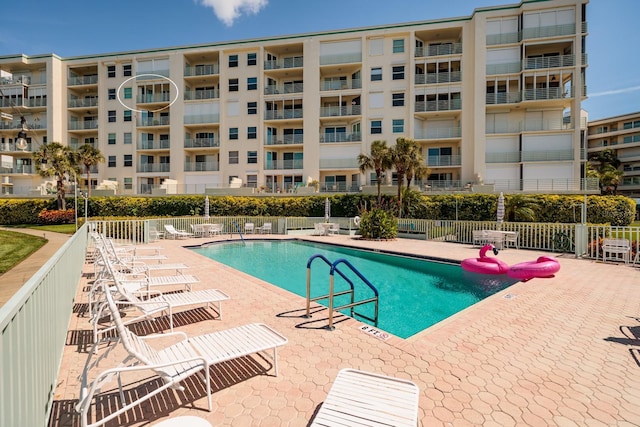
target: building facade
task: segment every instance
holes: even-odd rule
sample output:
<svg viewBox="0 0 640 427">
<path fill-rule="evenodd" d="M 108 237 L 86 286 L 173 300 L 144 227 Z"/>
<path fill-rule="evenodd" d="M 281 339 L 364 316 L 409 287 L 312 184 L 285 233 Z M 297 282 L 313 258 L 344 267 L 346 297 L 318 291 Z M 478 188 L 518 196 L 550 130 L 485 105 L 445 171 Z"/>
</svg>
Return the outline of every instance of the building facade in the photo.
<svg viewBox="0 0 640 427">
<path fill-rule="evenodd" d="M 401 136 L 416 139 L 432 175 L 418 184 L 426 188 L 460 188 L 472 183 L 492 184 L 499 191 L 584 191 L 585 146 L 581 139 L 580 103 L 586 98 L 586 0 L 526 0 L 519 4 L 477 9 L 467 17 L 221 43 L 65 58 L 49 55 L 0 57 L 0 111 L 6 119 L 0 123 L 0 152 L 13 166 L 2 168 L 3 193 L 25 194 L 43 190 L 30 156 L 42 143 L 55 141 L 75 147 L 88 142 L 99 148 L 107 160 L 89 173 L 92 187 L 108 180 L 117 182 L 119 194 L 146 194 L 162 188 L 166 192 L 202 194 L 211 190 L 236 186 L 271 192 L 293 191 L 316 180 L 323 191 L 356 191 L 375 182 L 375 174 L 361 174 L 356 160 L 359 153 L 368 153 L 373 140 L 386 140 L 390 146 Z M 21 115 L 27 120 L 28 146 L 18 148 L 15 143 Z M 85 175 L 78 180 L 86 186 Z"/>
</svg>

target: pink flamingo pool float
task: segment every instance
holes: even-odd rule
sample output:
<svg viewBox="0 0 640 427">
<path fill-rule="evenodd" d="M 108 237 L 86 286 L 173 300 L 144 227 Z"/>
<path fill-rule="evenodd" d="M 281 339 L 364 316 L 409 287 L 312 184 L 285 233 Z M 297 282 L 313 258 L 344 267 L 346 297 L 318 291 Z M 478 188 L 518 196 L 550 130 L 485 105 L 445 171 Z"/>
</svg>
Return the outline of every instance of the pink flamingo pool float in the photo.
<svg viewBox="0 0 640 427">
<path fill-rule="evenodd" d="M 479 252 L 480 258 L 469 258 L 462 261 L 461 265 L 464 270 L 481 274 L 491 274 L 495 275 L 506 274 L 513 278 L 525 281 L 535 278 L 547 278 L 552 277 L 560 268 L 560 264 L 555 257 L 541 256 L 535 260 L 519 263 L 509 267 L 505 262 L 493 257 L 489 257 L 486 255 L 488 251 L 492 250 L 495 256 L 499 252 L 494 246 L 489 244 L 482 247 Z"/>
</svg>

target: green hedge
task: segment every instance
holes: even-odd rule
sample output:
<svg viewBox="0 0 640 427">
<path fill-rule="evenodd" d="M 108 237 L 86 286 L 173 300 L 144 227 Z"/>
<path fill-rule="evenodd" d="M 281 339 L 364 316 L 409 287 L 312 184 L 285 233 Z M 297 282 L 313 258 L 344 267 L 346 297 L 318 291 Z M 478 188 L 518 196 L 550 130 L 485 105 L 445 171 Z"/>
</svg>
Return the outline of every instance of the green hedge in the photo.
<svg viewBox="0 0 640 427">
<path fill-rule="evenodd" d="M 139 197 L 131 196 L 93 197 L 88 200 L 88 217 L 144 217 L 203 216 L 205 195 L 188 195 L 183 196 Z M 416 192 L 406 197 L 411 201 L 409 205 L 405 204 L 405 217 L 425 219 L 451 220 L 455 219 L 485 221 L 495 220 L 498 196 L 494 194 L 475 194 L 425 195 Z M 289 216 L 324 217 L 326 196 L 254 197 L 210 196 L 210 216 Z M 536 195 L 506 194 L 505 201 L 507 214 L 512 216 L 511 220 L 526 221 L 516 213 L 515 206 L 525 206 L 535 213 L 535 222 L 572 223 L 580 221 L 583 196 L 559 195 Z M 587 222 L 597 224 L 609 223 L 618 226 L 630 225 L 635 215 L 635 201 L 623 196 L 594 196 L 587 197 L 588 213 Z M 45 209 L 55 209 L 55 199 L 0 199 L 0 224 L 33 224 L 38 222 L 38 214 Z M 353 217 L 376 205 L 376 195 L 349 194 L 328 196 L 331 203 L 331 216 L 336 217 Z M 383 206 L 394 206 L 396 197 L 383 196 Z M 78 217 L 85 217 L 83 200 L 78 200 Z M 67 198 L 67 207 L 74 207 L 74 198 Z"/>
</svg>

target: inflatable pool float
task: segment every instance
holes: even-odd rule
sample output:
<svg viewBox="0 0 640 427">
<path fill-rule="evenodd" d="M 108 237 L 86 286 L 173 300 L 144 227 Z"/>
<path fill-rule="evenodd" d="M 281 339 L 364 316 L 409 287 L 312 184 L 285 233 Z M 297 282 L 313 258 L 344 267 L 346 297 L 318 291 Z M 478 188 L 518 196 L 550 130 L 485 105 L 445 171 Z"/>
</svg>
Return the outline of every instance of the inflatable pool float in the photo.
<svg viewBox="0 0 640 427">
<path fill-rule="evenodd" d="M 498 275 L 507 273 L 509 271 L 509 267 L 505 262 L 493 257 L 486 256 L 486 253 L 490 250 L 492 250 L 496 256 L 499 251 L 492 245 L 484 245 L 479 252 L 480 258 L 472 258 L 464 259 L 461 263 L 462 268 L 466 271 L 482 274 L 489 274 Z"/>
<path fill-rule="evenodd" d="M 510 267 L 508 274 L 510 277 L 525 281 L 534 278 L 548 278 L 553 276 L 560 268 L 560 264 L 556 258 L 547 256 L 540 256 L 537 260 L 524 262 L 516 264 Z"/>
</svg>

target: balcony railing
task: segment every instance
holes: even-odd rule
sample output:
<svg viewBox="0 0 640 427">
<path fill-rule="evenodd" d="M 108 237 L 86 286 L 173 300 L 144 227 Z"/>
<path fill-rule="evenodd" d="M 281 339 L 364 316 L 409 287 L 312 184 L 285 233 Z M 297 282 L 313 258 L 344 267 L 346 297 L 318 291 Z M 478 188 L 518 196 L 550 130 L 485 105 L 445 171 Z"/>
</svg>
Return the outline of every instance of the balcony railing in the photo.
<svg viewBox="0 0 640 427">
<path fill-rule="evenodd" d="M 213 137 L 209 138 L 189 138 L 189 137 L 184 140 L 184 148 L 215 148 L 220 146 L 220 142 Z"/>
<path fill-rule="evenodd" d="M 416 47 L 415 57 L 422 57 L 437 56 L 457 54 L 462 54 L 462 43 L 446 43 L 444 44 L 435 44 L 427 46 L 420 47 Z"/>
<path fill-rule="evenodd" d="M 450 72 L 431 73 L 423 74 L 415 74 L 415 84 L 431 84 L 442 83 L 457 82 L 461 81 L 461 71 L 454 71 Z"/>
<path fill-rule="evenodd" d="M 137 173 L 166 173 L 170 172 L 170 163 L 147 163 L 145 164 L 138 164 L 137 169 Z"/>
<path fill-rule="evenodd" d="M 291 160 L 267 160 L 265 163 L 265 170 L 280 170 L 303 169 L 303 159 L 295 159 Z"/>
<path fill-rule="evenodd" d="M 352 53 L 348 54 L 346 53 L 344 54 L 324 55 L 320 57 L 320 65 L 328 65 L 350 63 L 358 63 L 362 61 L 362 53 Z"/>
<path fill-rule="evenodd" d="M 188 66 L 190 65 L 185 66 L 184 73 L 184 77 L 200 76 L 215 75 L 219 74 L 219 64 L 205 64 L 207 65 Z"/>
<path fill-rule="evenodd" d="M 87 130 L 98 129 L 98 121 L 96 120 L 93 120 L 89 121 L 73 121 L 69 122 L 69 130 Z"/>
<path fill-rule="evenodd" d="M 291 84 L 273 85 L 269 85 L 265 87 L 264 92 L 265 95 L 279 94 L 298 93 L 303 92 L 303 83 L 289 83 Z"/>
<path fill-rule="evenodd" d="M 488 163 L 508 163 L 531 162 L 556 161 L 570 161 L 574 160 L 574 150 L 550 150 L 546 151 L 532 151 L 492 153 L 485 153 L 485 161 Z"/>
<path fill-rule="evenodd" d="M 521 102 L 521 92 L 502 92 L 498 93 L 486 93 L 486 105 L 505 104 L 516 103 Z"/>
<path fill-rule="evenodd" d="M 423 101 L 415 103 L 415 112 L 431 112 L 440 111 L 457 110 L 461 109 L 461 99 L 454 99 L 452 100 Z"/>
<path fill-rule="evenodd" d="M 521 39 L 521 32 L 510 32 L 512 33 L 490 34 L 486 35 L 486 44 L 489 45 L 507 44 L 518 43 Z"/>
<path fill-rule="evenodd" d="M 137 146 L 137 150 L 154 150 L 161 149 L 165 150 L 170 149 L 170 140 L 162 139 L 164 140 L 146 140 L 138 141 Z"/>
<path fill-rule="evenodd" d="M 320 112 L 320 117 L 343 116 L 361 115 L 361 105 L 352 105 L 350 106 L 344 106 L 338 107 L 340 106 L 328 107 L 321 107 Z"/>
<path fill-rule="evenodd" d="M 358 132 L 354 133 L 341 132 L 331 133 L 324 133 L 320 132 L 320 143 L 336 143 L 357 141 L 361 141 L 362 139 L 361 133 Z"/>
<path fill-rule="evenodd" d="M 171 97 L 170 93 L 156 93 L 154 94 L 149 94 L 139 95 L 136 97 L 136 101 L 138 104 L 153 103 L 160 103 L 171 102 Z"/>
<path fill-rule="evenodd" d="M 192 100 L 213 99 L 218 99 L 220 96 L 220 91 L 217 89 L 209 89 L 205 90 L 186 90 L 184 93 L 184 100 Z"/>
<path fill-rule="evenodd" d="M 575 23 L 568 24 L 545 26 L 530 28 L 526 28 L 522 30 L 522 39 L 542 38 L 569 35 L 575 34 L 576 30 L 576 26 Z"/>
<path fill-rule="evenodd" d="M 215 161 L 197 162 L 193 162 L 185 161 L 184 172 L 193 172 L 208 171 L 206 172 L 215 171 L 219 171 L 219 162 Z"/>
<path fill-rule="evenodd" d="M 4 168 L 0 167 L 0 170 L 2 174 L 31 174 L 35 173 L 35 170 L 33 165 L 18 165 L 14 164 L 13 167 L 9 168 Z"/>
<path fill-rule="evenodd" d="M 357 159 L 353 158 L 343 158 L 339 159 L 319 159 L 319 167 L 322 171 L 322 169 L 356 169 L 359 167 L 358 164 Z"/>
<path fill-rule="evenodd" d="M 68 78 L 68 83 L 67 81 L 68 86 L 87 85 L 92 85 L 97 84 L 98 80 L 98 76 L 96 75 L 93 75 L 89 76 L 72 76 Z"/>
<path fill-rule="evenodd" d="M 31 76 L 25 75 L 14 75 L 11 77 L 4 77 L 0 78 L 0 85 L 30 85 L 32 84 L 32 80 Z M 45 80 L 40 82 L 34 82 L 33 84 L 46 84 Z"/>
<path fill-rule="evenodd" d="M 36 107 L 45 107 L 47 104 L 47 98 L 45 97 L 28 97 L 26 101 L 26 106 L 31 108 Z"/>
<path fill-rule="evenodd" d="M 0 151 L 3 152 L 30 152 L 32 151 L 32 147 L 35 147 L 35 144 L 28 142 L 26 147 L 25 150 L 18 149 L 15 145 L 15 143 L 0 143 Z"/>
<path fill-rule="evenodd" d="M 522 65 L 525 70 L 535 69 L 555 68 L 562 67 L 570 67 L 575 65 L 575 55 L 557 55 L 559 56 L 538 57 L 532 58 L 528 58 L 524 59 Z"/>
<path fill-rule="evenodd" d="M 320 90 L 323 91 L 341 90 L 358 89 L 362 89 L 362 83 L 361 79 L 352 79 L 350 80 L 332 80 L 322 81 L 320 84 Z"/>
<path fill-rule="evenodd" d="M 98 103 L 98 99 L 96 96 L 95 98 L 73 99 L 69 99 L 68 102 L 68 108 L 82 108 L 97 107 Z"/>
<path fill-rule="evenodd" d="M 441 155 L 437 156 L 427 156 L 427 166 L 432 167 L 440 167 L 457 166 L 461 166 L 461 155 Z"/>
<path fill-rule="evenodd" d="M 280 145 L 303 144 L 303 134 L 294 134 L 292 135 L 274 136 L 270 136 L 265 139 L 264 145 Z"/>
<path fill-rule="evenodd" d="M 270 60 L 264 61 L 264 69 L 268 70 L 288 68 L 297 68 L 303 66 L 303 56 L 298 56 L 292 57 L 285 58 L 278 60 Z"/>
<path fill-rule="evenodd" d="M 145 117 L 137 119 L 137 126 L 143 126 L 147 127 L 156 126 L 166 126 L 170 124 L 170 117 Z"/>
<path fill-rule="evenodd" d="M 142 71 L 138 70 L 136 72 L 136 80 L 142 80 L 159 79 L 162 77 L 157 77 L 153 75 L 157 75 L 165 77 L 169 77 L 170 75 L 170 70 L 168 69 L 159 69 L 157 70 Z"/>
<path fill-rule="evenodd" d="M 567 91 L 563 88 L 559 87 L 547 87 L 549 88 L 526 89 L 523 91 L 522 98 L 523 101 L 549 100 L 556 99 L 560 99 L 569 98 L 573 97 L 573 89 Z"/>
<path fill-rule="evenodd" d="M 438 139 L 457 138 L 461 138 L 461 127 L 441 128 L 430 128 L 430 127 L 425 130 L 421 129 L 416 129 L 414 135 L 414 139 Z"/>
<path fill-rule="evenodd" d="M 214 124 L 220 122 L 220 117 L 218 113 L 214 114 L 190 115 L 184 117 L 184 125 L 197 124 Z"/>
<path fill-rule="evenodd" d="M 273 110 L 269 110 L 265 111 L 265 120 L 285 119 L 302 118 L 303 116 L 303 108 L 293 108 L 295 109 Z"/>
<path fill-rule="evenodd" d="M 486 69 L 486 75 L 504 74 L 519 73 L 522 69 L 522 65 L 520 61 L 515 62 L 496 64 L 487 64 Z"/>
<path fill-rule="evenodd" d="M 563 119 L 551 119 L 547 120 L 535 120 L 512 122 L 500 122 L 491 124 L 487 124 L 485 131 L 488 134 L 515 133 L 526 132 L 548 131 L 569 130 L 575 129 L 572 122 L 567 122 Z"/>
</svg>

